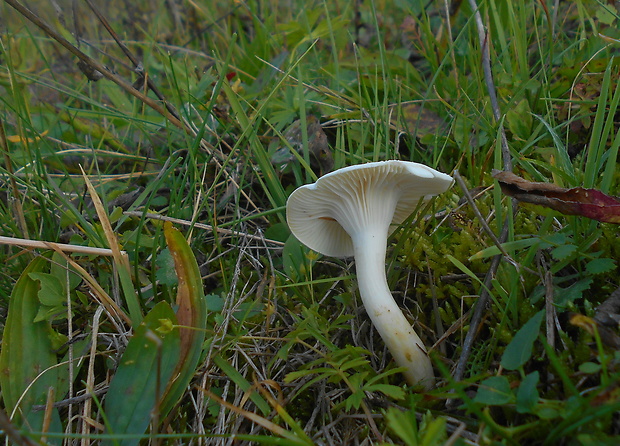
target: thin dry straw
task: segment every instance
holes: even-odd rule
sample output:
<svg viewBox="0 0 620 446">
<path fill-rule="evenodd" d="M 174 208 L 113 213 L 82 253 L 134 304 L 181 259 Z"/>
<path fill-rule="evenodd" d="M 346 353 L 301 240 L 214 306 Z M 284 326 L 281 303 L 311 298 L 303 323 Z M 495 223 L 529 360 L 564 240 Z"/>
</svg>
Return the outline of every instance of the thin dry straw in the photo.
<svg viewBox="0 0 620 446">
<path fill-rule="evenodd" d="M 43 241 L 32 240 L 15 238 L 13 237 L 0 236 L 0 244 L 25 247 L 30 248 L 46 249 L 59 250 L 65 252 L 81 253 L 84 254 L 92 255 L 113 256 L 112 249 L 91 247 L 78 245 L 65 244 Z M 120 252 L 126 254 L 123 250 Z"/>
</svg>

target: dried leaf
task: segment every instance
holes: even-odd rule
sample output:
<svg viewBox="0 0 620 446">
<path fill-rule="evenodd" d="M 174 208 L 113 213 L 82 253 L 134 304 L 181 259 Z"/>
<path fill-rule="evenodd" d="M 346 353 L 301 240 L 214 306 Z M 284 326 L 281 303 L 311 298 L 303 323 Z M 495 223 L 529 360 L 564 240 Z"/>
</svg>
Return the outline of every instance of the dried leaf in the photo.
<svg viewBox="0 0 620 446">
<path fill-rule="evenodd" d="M 597 331 L 603 344 L 615 350 L 620 349 L 620 337 L 615 332 L 615 331 L 603 325 L 596 319 L 580 314 L 572 313 L 569 320 L 571 324 L 579 327 L 585 330 L 589 333 L 594 336 Z"/>
<path fill-rule="evenodd" d="M 493 175 L 498 181 L 503 192 L 521 202 L 539 205 L 559 212 L 566 215 L 577 215 L 604 222 L 620 224 L 620 199 L 605 194 L 598 190 L 579 187 L 568 189 L 563 188 L 551 183 L 533 182 L 528 181 L 510 172 L 502 171 L 494 171 Z"/>
<path fill-rule="evenodd" d="M 101 224 L 105 236 L 113 255 L 121 285 L 133 325 L 138 325 L 142 320 L 142 312 L 138 298 L 131 279 L 131 270 L 128 255 L 122 251 L 117 237 L 113 229 L 105 208 L 100 198 L 88 177 L 80 166 L 84 180 L 90 195 Z"/>
</svg>

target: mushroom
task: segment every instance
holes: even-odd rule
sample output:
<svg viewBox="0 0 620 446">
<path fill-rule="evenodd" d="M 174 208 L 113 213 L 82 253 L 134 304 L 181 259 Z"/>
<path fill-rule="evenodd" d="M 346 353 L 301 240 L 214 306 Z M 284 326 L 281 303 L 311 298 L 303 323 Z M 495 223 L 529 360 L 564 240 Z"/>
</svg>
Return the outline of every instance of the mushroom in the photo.
<svg viewBox="0 0 620 446">
<path fill-rule="evenodd" d="M 447 190 L 454 181 L 450 176 L 418 163 L 392 160 L 346 167 L 324 175 L 312 184 L 301 186 L 292 193 L 287 202 L 287 219 L 289 227 L 298 240 L 316 252 L 333 257 L 349 257 L 354 256 L 359 290 L 365 309 L 398 365 L 405 368 L 404 375 L 410 385 L 420 384 L 428 389 L 434 385 L 434 373 L 425 346 L 397 305 L 388 287 L 385 269 L 385 261 L 388 236 L 415 210 L 419 203 Z"/>
</svg>

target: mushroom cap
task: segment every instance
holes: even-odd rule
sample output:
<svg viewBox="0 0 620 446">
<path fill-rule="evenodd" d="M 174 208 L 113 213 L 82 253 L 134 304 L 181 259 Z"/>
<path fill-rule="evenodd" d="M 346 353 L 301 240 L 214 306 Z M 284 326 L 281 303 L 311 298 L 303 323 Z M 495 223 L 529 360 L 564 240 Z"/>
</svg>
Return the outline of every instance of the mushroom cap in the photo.
<svg viewBox="0 0 620 446">
<path fill-rule="evenodd" d="M 354 253 L 352 237 L 365 230 L 384 230 L 387 236 L 415 210 L 421 199 L 425 201 L 438 194 L 446 191 L 453 183 L 452 177 L 422 164 L 404 161 L 393 160 L 363 164 L 347 167 L 328 173 L 312 184 L 301 186 L 290 195 L 287 202 L 287 222 L 292 232 L 300 241 L 313 250 L 325 255 L 336 257 L 351 257 Z"/>
</svg>

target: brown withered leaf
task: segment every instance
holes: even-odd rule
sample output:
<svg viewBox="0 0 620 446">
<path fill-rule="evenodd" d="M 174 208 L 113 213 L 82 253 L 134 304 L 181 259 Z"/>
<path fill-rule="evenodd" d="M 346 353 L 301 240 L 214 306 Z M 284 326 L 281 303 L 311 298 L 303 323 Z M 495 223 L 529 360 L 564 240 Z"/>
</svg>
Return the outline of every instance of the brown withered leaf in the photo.
<svg viewBox="0 0 620 446">
<path fill-rule="evenodd" d="M 559 212 L 566 215 L 577 215 L 604 222 L 620 224 L 620 199 L 605 194 L 598 190 L 579 187 L 567 189 L 551 183 L 531 182 L 507 171 L 493 171 L 493 177 L 497 179 L 503 192 L 521 202 L 539 205 Z"/>
<path fill-rule="evenodd" d="M 615 331 L 603 325 L 595 319 L 578 313 L 571 313 L 569 321 L 572 325 L 577 326 L 585 330 L 589 333 L 594 336 L 597 331 L 603 344 L 616 350 L 620 349 L 620 337 L 615 332 Z"/>
</svg>

